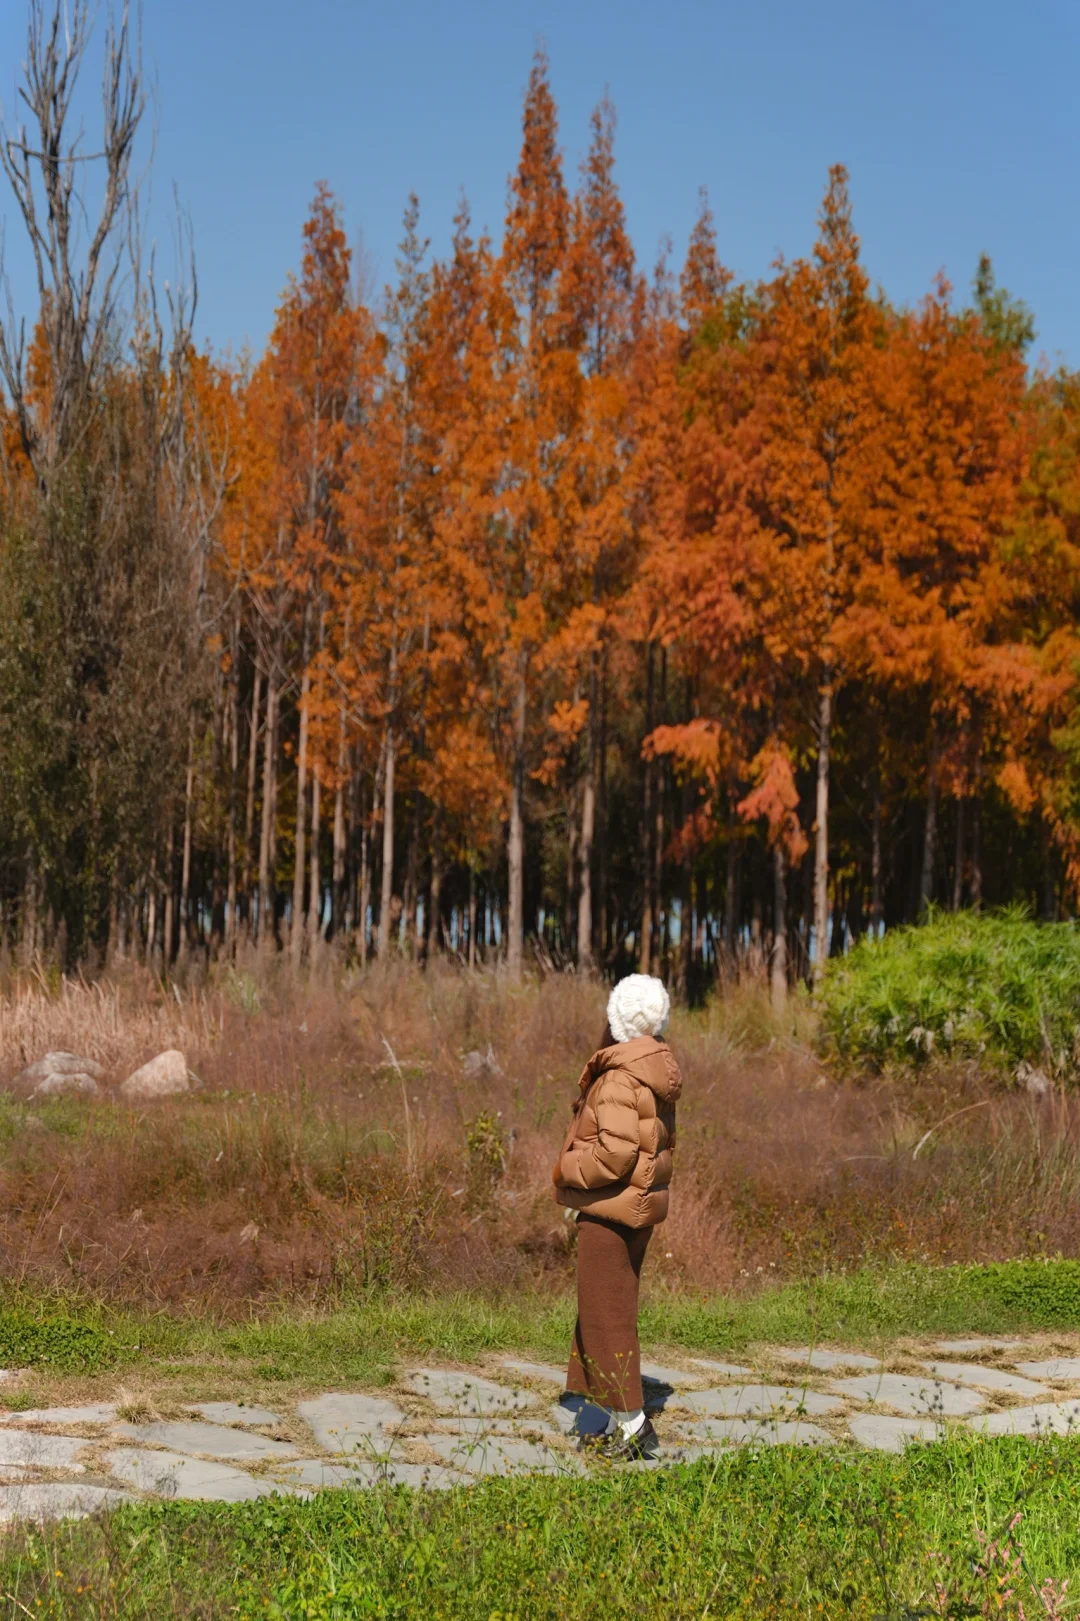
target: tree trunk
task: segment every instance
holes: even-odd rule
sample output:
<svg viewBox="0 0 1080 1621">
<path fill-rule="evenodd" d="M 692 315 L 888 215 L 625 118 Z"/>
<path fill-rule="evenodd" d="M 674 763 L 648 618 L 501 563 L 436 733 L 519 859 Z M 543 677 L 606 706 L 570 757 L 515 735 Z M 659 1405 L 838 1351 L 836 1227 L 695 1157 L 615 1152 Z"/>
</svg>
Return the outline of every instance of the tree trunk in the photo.
<svg viewBox="0 0 1080 1621">
<path fill-rule="evenodd" d="M 345 927 L 346 900 L 346 858 L 347 846 L 344 801 L 344 785 L 342 779 L 343 763 L 339 763 L 338 780 L 334 802 L 332 887 L 331 908 L 331 939 L 337 939 Z"/>
<path fill-rule="evenodd" d="M 519 667 L 514 719 L 514 748 L 508 840 L 508 911 L 506 948 L 508 973 L 513 980 L 520 979 L 523 965 L 524 931 L 524 806 L 527 700 L 527 664 L 523 655 Z"/>
<path fill-rule="evenodd" d="M 828 833 L 832 697 L 831 683 L 827 675 L 819 696 L 814 873 L 814 932 L 813 979 L 815 985 L 820 981 L 829 953 L 829 911 L 828 902 L 829 856 Z"/>
<path fill-rule="evenodd" d="M 608 721 L 607 649 L 605 644 L 601 659 L 601 686 L 596 853 L 598 912 L 597 946 L 599 959 L 604 963 L 608 959 L 610 932 L 608 896 L 608 800 L 607 777 Z"/>
<path fill-rule="evenodd" d="M 227 958 L 233 957 L 238 931 L 237 811 L 239 757 L 238 652 L 235 642 L 230 677 L 228 722 L 229 726 L 229 776 L 226 862 L 227 866 L 225 931 L 224 944 Z"/>
<path fill-rule="evenodd" d="M 295 851 L 290 932 L 290 955 L 295 969 L 301 964 L 305 935 L 303 902 L 306 873 L 307 763 L 309 720 L 310 673 L 306 661 L 306 639 L 305 635 L 305 666 L 302 677 L 300 703 L 297 766 L 297 797 L 295 835 Z"/>
<path fill-rule="evenodd" d="M 476 938 L 477 908 L 476 881 L 475 866 L 470 854 L 469 865 L 468 929 L 468 966 L 473 970 L 477 963 Z"/>
<path fill-rule="evenodd" d="M 723 936 L 724 945 L 728 954 L 731 966 L 735 965 L 737 956 L 736 943 L 737 893 L 738 869 L 738 845 L 733 833 L 728 842 L 726 861 Z"/>
<path fill-rule="evenodd" d="M 597 683 L 594 659 L 590 682 L 588 721 L 587 758 L 583 786 L 579 854 L 580 871 L 577 928 L 577 958 L 579 968 L 589 970 L 593 965 L 593 943 L 592 870 L 594 837 L 595 833 L 597 742 L 596 737 Z"/>
<path fill-rule="evenodd" d="M 309 904 L 308 914 L 309 936 L 309 954 L 312 961 L 322 940 L 322 904 L 320 835 L 321 831 L 321 783 L 319 767 L 316 761 L 312 769 Z"/>
<path fill-rule="evenodd" d="M 880 937 L 883 912 L 882 901 L 882 876 L 881 803 L 880 772 L 876 771 L 874 780 L 871 834 L 871 926 L 872 938 Z"/>
<path fill-rule="evenodd" d="M 151 858 L 147 887 L 148 898 L 146 946 L 146 961 L 151 973 L 156 973 L 157 969 L 158 900 L 157 856 L 156 849 Z"/>
<path fill-rule="evenodd" d="M 369 952 L 369 914 L 371 899 L 370 834 L 368 819 L 364 812 L 364 794 L 361 795 L 360 817 L 361 821 L 360 876 L 360 888 L 356 929 L 358 952 L 361 968 L 365 967 Z"/>
<path fill-rule="evenodd" d="M 392 918 L 391 914 L 393 893 L 395 785 L 395 756 L 396 748 L 393 721 L 388 718 L 384 749 L 382 869 L 378 937 L 378 956 L 385 960 L 390 949 Z"/>
<path fill-rule="evenodd" d="M 189 723 L 188 754 L 185 781 L 185 796 L 179 917 L 179 955 L 181 962 L 187 959 L 191 943 L 190 903 L 193 818 L 194 762 L 194 721 L 193 716 Z"/>
<path fill-rule="evenodd" d="M 439 952 L 441 945 L 441 897 L 443 873 L 443 864 L 441 833 L 441 822 L 437 808 L 433 818 L 430 897 L 430 915 L 427 919 L 427 954 L 429 961 Z"/>
<path fill-rule="evenodd" d="M 257 938 L 260 951 L 269 951 L 274 942 L 274 856 L 276 848 L 275 812 L 276 804 L 276 748 L 278 693 L 273 671 L 268 677 L 264 729 L 262 801 L 259 860 Z"/>
<path fill-rule="evenodd" d="M 243 893 L 246 910 L 246 933 L 249 943 L 252 938 L 255 922 L 255 896 L 252 888 L 255 869 L 253 858 L 254 844 L 254 825 L 260 704 L 262 672 L 257 660 L 254 667 L 252 699 L 249 727 L 246 804 L 245 808 Z"/>
<path fill-rule="evenodd" d="M 170 816 L 166 853 L 165 875 L 164 931 L 163 952 L 163 972 L 167 974 L 173 960 L 175 929 L 175 899 L 174 876 L 175 852 L 175 832 L 174 825 Z"/>
<path fill-rule="evenodd" d="M 956 811 L 956 833 L 952 898 L 952 911 L 957 912 L 962 908 L 965 852 L 965 813 L 966 797 L 961 793 L 957 796 Z"/>
<path fill-rule="evenodd" d="M 420 958 L 422 942 L 418 928 L 420 878 L 421 795 L 418 789 L 412 795 L 409 841 L 406 859 L 406 868 L 403 915 L 405 948 L 408 955 Z"/>
<path fill-rule="evenodd" d="M 653 797 L 656 762 L 650 757 L 644 764 L 642 805 L 641 840 L 641 869 L 643 877 L 643 904 L 641 930 L 638 945 L 638 972 L 647 974 L 651 967 L 653 934 L 656 924 L 656 911 L 654 891 L 654 865 L 650 855 L 653 829 Z M 646 737 L 654 728 L 654 650 L 650 641 L 646 655 Z"/>
<path fill-rule="evenodd" d="M 933 898 L 934 877 L 936 853 L 938 802 L 939 796 L 938 753 L 936 734 L 932 732 L 930 758 L 928 770 L 926 811 L 925 818 L 922 867 L 920 880 L 919 907 L 920 916 L 925 917 Z"/>
<path fill-rule="evenodd" d="M 774 935 L 771 966 L 771 997 L 773 1010 L 776 1015 L 782 1014 L 786 1005 L 788 982 L 786 864 L 785 852 L 779 839 L 773 847 L 774 904 Z"/>
</svg>

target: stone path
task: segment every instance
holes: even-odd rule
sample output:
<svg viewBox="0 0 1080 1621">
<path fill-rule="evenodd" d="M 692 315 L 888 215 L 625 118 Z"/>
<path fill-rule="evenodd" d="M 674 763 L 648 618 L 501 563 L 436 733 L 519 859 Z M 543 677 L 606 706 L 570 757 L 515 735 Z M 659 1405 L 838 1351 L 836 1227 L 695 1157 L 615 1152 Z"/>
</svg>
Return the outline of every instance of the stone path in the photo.
<svg viewBox="0 0 1080 1621">
<path fill-rule="evenodd" d="M 408 1367 L 391 1393 L 330 1392 L 277 1409 L 228 1400 L 193 1404 L 179 1416 L 157 1416 L 146 1406 L 102 1402 L 0 1414 L 0 1521 L 80 1515 L 142 1497 L 241 1502 L 276 1492 L 305 1495 L 330 1487 L 370 1487 L 380 1482 L 441 1490 L 485 1477 L 534 1472 L 580 1475 L 587 1467 L 572 1445 L 582 1402 L 559 1402 L 564 1372 L 557 1366 L 505 1357 L 490 1359 L 484 1370 Z M 853 1445 L 897 1451 L 914 1441 L 935 1439 L 951 1423 L 983 1435 L 1080 1433 L 1080 1355 L 1060 1353 L 1062 1343 L 970 1338 L 890 1349 L 884 1360 L 836 1347 L 761 1347 L 743 1364 L 686 1356 L 677 1364 L 643 1363 L 647 1399 L 664 1451 L 652 1468 L 692 1460 L 735 1444 Z"/>
</svg>

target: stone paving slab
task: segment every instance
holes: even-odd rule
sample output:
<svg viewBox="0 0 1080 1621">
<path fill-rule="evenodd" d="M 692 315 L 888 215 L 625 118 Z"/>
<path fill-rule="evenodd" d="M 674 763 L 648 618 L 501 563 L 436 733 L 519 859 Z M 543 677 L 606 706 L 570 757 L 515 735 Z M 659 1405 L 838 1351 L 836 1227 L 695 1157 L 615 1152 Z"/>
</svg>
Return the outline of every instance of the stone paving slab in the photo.
<svg viewBox="0 0 1080 1621">
<path fill-rule="evenodd" d="M 20 1425 L 31 1423 L 75 1426 L 112 1423 L 117 1416 L 117 1403 L 94 1403 L 79 1406 L 32 1409 L 19 1412 L 0 1411 L 0 1425 L 15 1424 Z"/>
<path fill-rule="evenodd" d="M 1060 1381 L 1080 1380 L 1080 1357 L 1056 1357 L 1045 1360 L 1021 1362 L 1014 1364 L 1020 1373 L 1034 1377 Z"/>
<path fill-rule="evenodd" d="M 1019 1396 L 1037 1397 L 1049 1394 L 1043 1386 L 1028 1378 L 993 1367 L 988 1367 L 975 1363 L 935 1361 L 925 1364 L 936 1377 L 967 1385 Z"/>
<path fill-rule="evenodd" d="M 882 1366 L 880 1359 L 856 1352 L 835 1351 L 822 1348 L 801 1347 L 781 1350 L 777 1354 L 781 1360 L 792 1362 L 820 1371 L 833 1371 L 839 1368 L 878 1369 Z"/>
<path fill-rule="evenodd" d="M 77 1460 L 88 1444 L 85 1438 L 46 1434 L 37 1431 L 5 1429 L 0 1431 L 0 1466 L 15 1465 L 46 1469 L 62 1469 L 81 1473 L 85 1467 Z"/>
<path fill-rule="evenodd" d="M 804 1420 L 733 1418 L 713 1418 L 695 1423 L 680 1423 L 679 1438 L 692 1442 L 710 1442 L 723 1445 L 747 1444 L 768 1445 L 790 1444 L 799 1445 L 831 1445 L 833 1438 L 822 1428 Z"/>
<path fill-rule="evenodd" d="M 641 1361 L 640 1368 L 643 1379 L 671 1386 L 676 1389 L 690 1385 L 700 1384 L 702 1376 L 666 1366 L 660 1363 Z"/>
<path fill-rule="evenodd" d="M 82 1518 L 98 1511 L 131 1500 L 130 1494 L 116 1489 L 79 1483 L 47 1482 L 0 1486 L 0 1521 L 27 1520 L 42 1520 L 58 1518 Z"/>
<path fill-rule="evenodd" d="M 208 1421 L 223 1425 L 278 1426 L 283 1423 L 281 1416 L 263 1407 L 230 1401 L 221 1401 L 192 1404 L 190 1410 L 199 1414 Z"/>
<path fill-rule="evenodd" d="M 931 1419 L 889 1416 L 878 1414 L 857 1414 L 850 1417 L 848 1426 L 853 1438 L 861 1445 L 870 1449 L 900 1452 L 913 1441 L 934 1441 L 940 1437 L 941 1426 Z"/>
<path fill-rule="evenodd" d="M 717 1373 L 724 1376 L 737 1378 L 752 1377 L 754 1370 L 743 1365 L 697 1358 L 690 1358 L 693 1365 L 711 1373 Z"/>
<path fill-rule="evenodd" d="M 310 1427 L 318 1444 L 324 1451 L 339 1454 L 374 1448 L 383 1451 L 395 1433 L 406 1420 L 399 1406 L 388 1400 L 357 1393 L 334 1392 L 298 1404 L 297 1413 Z"/>
<path fill-rule="evenodd" d="M 187 1454 L 205 1454 L 216 1458 L 245 1460 L 252 1462 L 296 1457 L 296 1448 L 290 1443 L 276 1441 L 254 1433 L 200 1421 L 162 1421 L 148 1424 L 123 1423 L 113 1426 L 113 1435 L 127 1438 L 137 1443 L 151 1443 Z"/>
<path fill-rule="evenodd" d="M 982 1337 L 936 1341 L 933 1348 L 944 1355 L 965 1355 L 985 1351 L 1005 1351 L 1025 1348 L 1025 1342 L 1014 1339 L 998 1339 Z"/>
<path fill-rule="evenodd" d="M 557 1367 L 553 1365 L 503 1358 L 501 1364 L 509 1372 L 523 1377 L 556 1384 L 561 1388 L 565 1387 L 567 1372 L 565 1367 Z"/>
<path fill-rule="evenodd" d="M 138 1447 L 116 1449 L 105 1454 L 105 1462 L 111 1474 L 139 1491 L 169 1498 L 231 1502 L 248 1501 L 267 1495 L 280 1488 L 270 1479 L 258 1479 L 229 1465 L 190 1457 L 179 1453 Z"/>
<path fill-rule="evenodd" d="M 677 1405 L 692 1412 L 704 1415 L 726 1415 L 733 1416 L 769 1413 L 778 1408 L 801 1408 L 808 1414 L 816 1416 L 837 1411 L 843 1404 L 835 1397 L 797 1387 L 766 1384 L 736 1385 L 681 1395 Z"/>
<path fill-rule="evenodd" d="M 576 1453 L 568 1453 L 552 1447 L 520 1439 L 490 1436 L 473 1440 L 437 1434 L 429 1434 L 418 1438 L 455 1468 L 483 1477 L 528 1473 L 582 1474 L 585 1467 Z"/>
<path fill-rule="evenodd" d="M 1013 1435 L 1033 1435 L 1039 1433 L 1080 1434 L 1080 1399 L 1058 1403 L 1050 1403 L 1018 1407 L 979 1416 L 970 1420 L 970 1427 L 978 1433 L 990 1436 Z"/>
<path fill-rule="evenodd" d="M 868 1374 L 832 1382 L 831 1389 L 839 1395 L 859 1401 L 889 1406 L 911 1416 L 961 1416 L 978 1411 L 986 1405 L 984 1398 L 973 1391 L 945 1381 L 928 1377 L 924 1380 L 893 1373 Z"/>
<path fill-rule="evenodd" d="M 500 1385 L 479 1375 L 446 1370 L 421 1368 L 409 1371 L 407 1385 L 418 1395 L 426 1398 L 441 1412 L 476 1414 L 522 1410 L 533 1405 L 533 1399 L 528 1393 Z"/>
</svg>

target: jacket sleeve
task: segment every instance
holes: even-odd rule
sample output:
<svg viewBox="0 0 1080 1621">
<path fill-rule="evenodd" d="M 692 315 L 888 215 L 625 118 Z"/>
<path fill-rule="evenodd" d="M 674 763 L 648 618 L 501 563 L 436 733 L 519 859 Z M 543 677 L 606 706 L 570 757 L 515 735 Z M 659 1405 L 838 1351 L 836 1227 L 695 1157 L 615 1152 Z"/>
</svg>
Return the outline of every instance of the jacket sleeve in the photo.
<svg viewBox="0 0 1080 1621">
<path fill-rule="evenodd" d="M 560 1184 L 567 1188 L 594 1189 L 626 1179 L 634 1169 L 640 1149 L 640 1131 L 634 1083 L 627 1075 L 611 1074 L 601 1082 L 593 1102 L 598 1130 L 596 1140 L 572 1142 L 564 1151 L 559 1164 Z"/>
</svg>

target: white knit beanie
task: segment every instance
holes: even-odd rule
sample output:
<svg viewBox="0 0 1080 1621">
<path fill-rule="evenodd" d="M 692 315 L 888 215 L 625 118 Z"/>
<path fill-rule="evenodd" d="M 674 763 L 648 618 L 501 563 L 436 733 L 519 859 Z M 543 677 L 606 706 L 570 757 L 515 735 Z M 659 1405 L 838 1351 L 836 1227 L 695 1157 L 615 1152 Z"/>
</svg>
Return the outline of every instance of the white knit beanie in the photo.
<svg viewBox="0 0 1080 1621">
<path fill-rule="evenodd" d="M 607 1007 L 607 1016 L 610 1029 L 616 1043 L 624 1043 L 641 1036 L 660 1037 L 666 1026 L 670 1012 L 670 998 L 661 980 L 648 975 L 632 974 L 619 981 L 611 993 Z"/>
</svg>

